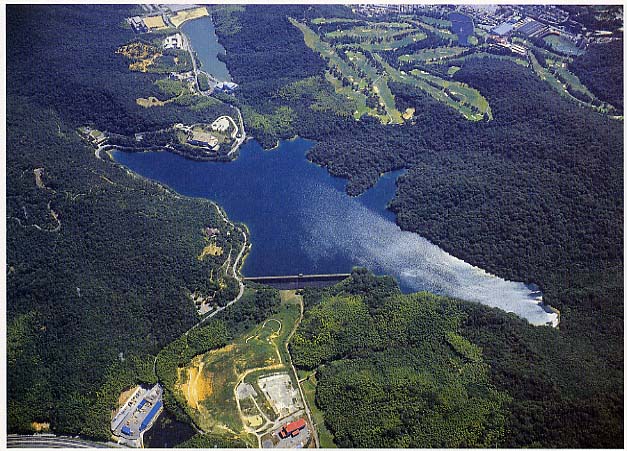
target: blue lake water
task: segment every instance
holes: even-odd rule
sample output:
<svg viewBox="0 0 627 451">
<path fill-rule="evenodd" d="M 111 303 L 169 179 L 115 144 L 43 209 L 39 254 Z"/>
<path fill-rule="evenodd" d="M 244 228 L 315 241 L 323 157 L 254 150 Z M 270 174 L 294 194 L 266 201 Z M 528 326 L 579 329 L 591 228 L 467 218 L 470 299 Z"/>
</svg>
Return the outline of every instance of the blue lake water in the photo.
<svg viewBox="0 0 627 451">
<path fill-rule="evenodd" d="M 242 271 L 247 276 L 350 272 L 352 266 L 365 266 L 379 274 L 395 276 L 404 292 L 425 290 L 501 308 L 513 312 L 535 324 L 543 324 L 558 319 L 556 314 L 547 312 L 538 303 L 542 293 L 524 283 L 505 281 L 450 255 L 417 234 L 400 230 L 386 206 L 395 193 L 395 180 L 399 172 L 384 175 L 374 188 L 354 199 L 344 194 L 345 180 L 330 176 L 326 170 L 307 161 L 305 154 L 312 144 L 309 140 L 282 141 L 276 150 L 265 152 L 255 140 L 242 145 L 238 159 L 229 163 L 197 162 L 166 152 L 127 153 L 113 152 L 114 159 L 139 174 L 168 186 L 184 195 L 211 199 L 221 205 L 232 220 L 246 223 L 250 230 L 252 247 Z"/>
<path fill-rule="evenodd" d="M 216 57 L 219 53 L 225 53 L 225 49 L 218 41 L 212 19 L 208 16 L 185 22 L 180 28 L 188 37 L 194 50 L 200 61 L 200 68 L 204 71 L 212 75 L 219 80 L 224 81 L 232 81 L 228 70 L 225 64 Z"/>
<path fill-rule="evenodd" d="M 468 45 L 468 38 L 472 35 L 474 31 L 474 27 L 472 18 L 462 14 L 454 12 L 449 15 L 449 19 L 452 23 L 451 27 L 451 31 L 458 36 L 458 40 L 461 45 Z"/>
</svg>

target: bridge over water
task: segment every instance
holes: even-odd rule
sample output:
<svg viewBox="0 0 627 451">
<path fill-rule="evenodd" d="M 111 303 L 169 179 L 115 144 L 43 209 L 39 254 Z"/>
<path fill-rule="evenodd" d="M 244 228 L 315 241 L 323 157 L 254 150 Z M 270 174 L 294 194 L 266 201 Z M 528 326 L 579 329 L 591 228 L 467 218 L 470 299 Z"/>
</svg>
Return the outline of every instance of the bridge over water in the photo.
<svg viewBox="0 0 627 451">
<path fill-rule="evenodd" d="M 349 277 L 351 273 L 337 273 L 335 274 L 302 274 L 294 275 L 272 276 L 244 277 L 244 280 L 261 284 L 268 285 L 281 290 L 288 290 L 301 289 L 307 287 L 314 287 L 318 288 L 333 285 Z"/>
</svg>

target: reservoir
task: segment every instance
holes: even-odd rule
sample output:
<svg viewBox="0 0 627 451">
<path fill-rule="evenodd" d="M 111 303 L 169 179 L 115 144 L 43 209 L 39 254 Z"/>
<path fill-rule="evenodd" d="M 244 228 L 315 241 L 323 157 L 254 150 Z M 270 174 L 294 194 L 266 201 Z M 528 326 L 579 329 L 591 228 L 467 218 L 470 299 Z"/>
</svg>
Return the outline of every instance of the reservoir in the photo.
<svg viewBox="0 0 627 451">
<path fill-rule="evenodd" d="M 200 69 L 212 75 L 220 81 L 232 81 L 228 70 L 225 64 L 217 58 L 217 54 L 225 54 L 225 49 L 218 41 L 213 23 L 209 16 L 205 16 L 200 18 L 185 22 L 180 28 L 188 37 L 200 63 Z"/>
<path fill-rule="evenodd" d="M 449 19 L 452 23 L 451 27 L 451 31 L 458 36 L 458 40 L 461 45 L 468 45 L 468 38 L 472 35 L 474 31 L 474 27 L 472 18 L 462 14 L 454 12 L 449 15 Z"/>
<path fill-rule="evenodd" d="M 546 310 L 539 302 L 542 294 L 535 287 L 498 278 L 451 255 L 417 234 L 400 230 L 386 206 L 395 194 L 395 181 L 400 172 L 390 173 L 383 176 L 374 188 L 354 199 L 345 194 L 345 180 L 330 176 L 326 170 L 308 161 L 305 154 L 314 143 L 300 138 L 292 141 L 282 141 L 276 150 L 264 151 L 256 141 L 249 141 L 241 147 L 238 159 L 230 163 L 196 162 L 168 152 L 125 153 L 117 151 L 113 153 L 115 160 L 137 173 L 166 185 L 183 195 L 211 199 L 223 207 L 231 220 L 245 223 L 250 229 L 252 248 L 241 272 L 246 276 L 259 276 L 350 272 L 353 266 L 364 266 L 379 274 L 388 274 L 396 278 L 404 292 L 428 291 L 500 308 L 518 315 L 537 325 L 557 322 L 557 314 Z"/>
</svg>

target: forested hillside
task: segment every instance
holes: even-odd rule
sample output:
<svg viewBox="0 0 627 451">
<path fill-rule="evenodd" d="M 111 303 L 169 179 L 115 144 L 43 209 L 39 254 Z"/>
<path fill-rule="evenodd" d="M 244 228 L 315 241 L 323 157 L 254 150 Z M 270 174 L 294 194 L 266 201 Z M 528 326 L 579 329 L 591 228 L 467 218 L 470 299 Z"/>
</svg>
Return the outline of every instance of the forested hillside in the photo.
<svg viewBox="0 0 627 451">
<path fill-rule="evenodd" d="M 325 77 L 326 64 L 298 38 L 299 29 L 287 30 L 287 15 L 298 19 L 325 16 L 314 7 L 269 14 L 269 8 L 253 6 L 229 14 L 228 27 L 219 25 L 223 12 L 215 11 L 218 35 L 227 50 L 225 59 L 236 82 L 242 82 L 238 100 L 254 134 L 269 148 L 281 138 L 297 135 L 317 141 L 308 158 L 327 167 L 332 174 L 348 178 L 347 192 L 355 196 L 374 184 L 381 173 L 406 167 L 391 205 L 400 227 L 419 233 L 460 258 L 505 278 L 538 283 L 545 295 L 545 301 L 561 310 L 560 334 L 549 340 L 543 330 L 507 333 L 511 321 L 498 321 L 483 331 L 469 323 L 472 334 L 481 340 L 498 389 L 517 391 L 505 443 L 511 446 L 618 446 L 623 442 L 623 389 L 623 122 L 586 109 L 563 97 L 523 66 L 497 58 L 466 58 L 451 78 L 477 88 L 490 104 L 494 120 L 470 123 L 419 91 L 391 84 L 392 92 L 401 108 L 415 107 L 413 123 L 390 127 L 366 117 L 357 122 L 350 117 L 350 103 L 339 99 Z M 289 71 L 274 70 L 284 65 L 284 53 L 273 58 L 267 50 L 287 44 L 297 54 Z M 280 43 L 272 35 L 244 25 L 264 16 L 264 28 L 282 30 Z M 516 346 L 515 357 L 503 358 L 503 350 L 486 346 L 499 340 Z M 538 343 L 551 351 L 548 358 L 534 353 L 534 359 L 521 357 Z M 265 50 L 266 58 L 260 61 L 241 41 Z M 622 66 L 622 56 L 617 51 L 605 73 Z M 523 390 L 519 387 L 542 386 L 542 381 L 554 388 L 547 391 Z M 309 51 L 310 58 L 306 64 L 300 55 Z M 347 9 L 332 14 L 351 15 Z M 258 73 L 251 81 L 245 74 Z M 601 97 L 602 90 L 589 86 Z"/>
<path fill-rule="evenodd" d="M 593 349 L 552 328 L 532 326 L 514 315 L 473 303 L 453 300 L 425 293 L 402 296 L 392 279 L 374 276 L 363 269 L 355 269 L 348 280 L 327 289 L 304 289 L 305 317 L 290 345 L 294 363 L 316 388 L 315 407 L 323 412 L 324 423 L 340 447 L 390 446 L 447 447 L 615 447 L 620 444 L 620 416 L 615 416 L 622 398 L 618 383 L 600 375 L 614 364 L 595 357 Z"/>
<path fill-rule="evenodd" d="M 623 41 L 614 41 L 606 44 L 597 44 L 590 47 L 586 53 L 575 60 L 573 67 L 579 78 L 601 99 L 615 105 L 622 112 L 624 107 L 623 88 Z"/>
<path fill-rule="evenodd" d="M 295 361 L 316 386 L 316 405 L 339 446 L 384 446 L 622 447 L 624 434 L 623 123 L 569 102 L 523 66 L 497 58 L 464 58 L 450 80 L 474 86 L 489 103 L 494 119 L 471 123 L 421 91 L 391 82 L 389 88 L 400 109 L 416 109 L 411 122 L 388 127 L 373 118 L 352 119 L 353 104 L 335 92 L 326 75 L 327 63 L 304 43 L 304 35 L 288 18 L 353 17 L 350 9 L 335 5 L 218 7 L 211 10 L 230 74 L 239 86 L 236 96 L 220 98 L 241 107 L 247 131 L 269 149 L 280 139 L 298 135 L 316 142 L 308 158 L 348 181 L 347 192 L 356 196 L 375 184 L 381 173 L 405 167 L 391 206 L 401 228 L 419 233 L 454 255 L 500 276 L 539 284 L 547 302 L 561 310 L 561 328 L 534 327 L 518 317 L 494 309 L 424 294 L 402 296 L 393 280 L 357 271 L 345 282 L 327 290 L 305 290 L 305 319 L 291 346 Z M 220 246 L 239 250 L 241 237 L 210 202 L 181 197 L 97 157 L 75 132 L 82 124 L 126 135 L 213 118 L 225 105 L 170 103 L 157 108 L 142 108 L 135 99 L 162 95 L 156 74 L 132 72 L 117 49 L 135 38 L 123 19 L 137 12 L 132 6 L 8 6 L 7 11 L 7 377 L 8 431 L 32 432 L 34 422 L 51 423 L 52 431 L 108 439 L 110 414 L 121 390 L 144 380 L 166 379 L 192 354 L 216 347 L 269 315 L 277 307 L 274 290 L 255 292 L 191 335 L 181 336 L 197 319 L 190 293 L 213 293 L 222 305 L 238 291 L 233 278 L 215 279 L 229 252 L 201 260 L 207 227 L 219 229 Z M 603 80 L 622 80 L 622 50 L 617 47 L 595 47 L 573 64 L 582 80 L 599 98 L 622 106 L 622 88 Z M 189 446 L 239 445 L 206 436 L 193 438 Z M 168 408 L 184 416 L 173 398 L 165 396 Z"/>
<path fill-rule="evenodd" d="M 324 412 L 325 422 L 340 447 L 409 447 L 416 448 L 439 447 L 490 447 L 502 445 L 503 441 L 508 395 L 495 389 L 490 382 L 488 368 L 482 357 L 481 349 L 459 335 L 460 311 L 435 296 L 424 293 L 415 295 L 380 298 L 375 311 L 369 309 L 360 296 L 325 297 L 322 302 L 309 310 L 290 346 L 296 366 L 316 369 L 316 402 Z"/>
<path fill-rule="evenodd" d="M 130 72 L 121 56 L 114 54 L 117 47 L 132 38 L 132 32 L 119 26 L 131 10 L 117 6 L 12 7 L 8 8 L 7 33 L 7 338 L 8 432 L 32 432 L 32 422 L 49 423 L 54 432 L 108 440 L 110 413 L 121 391 L 138 382 L 154 382 L 153 361 L 159 350 L 195 323 L 197 316 L 190 294 L 195 292 L 230 300 L 239 289 L 231 277 L 217 278 L 227 255 L 197 259 L 206 244 L 203 230 L 208 227 L 219 229 L 219 245 L 240 251 L 242 235 L 222 219 L 215 205 L 207 201 L 183 198 L 94 156 L 94 149 L 83 143 L 75 129 L 85 124 L 129 133 L 188 118 L 197 119 L 208 113 L 174 106 L 157 111 L 136 106 L 135 97 L 152 93 L 151 75 Z"/>
</svg>

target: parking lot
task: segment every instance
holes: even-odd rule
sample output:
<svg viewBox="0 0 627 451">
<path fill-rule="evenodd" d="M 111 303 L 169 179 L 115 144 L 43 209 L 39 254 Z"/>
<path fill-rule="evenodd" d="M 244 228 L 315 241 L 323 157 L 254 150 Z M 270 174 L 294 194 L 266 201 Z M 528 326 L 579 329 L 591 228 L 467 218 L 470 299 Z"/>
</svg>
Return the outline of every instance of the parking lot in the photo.
<svg viewBox="0 0 627 451">
<path fill-rule="evenodd" d="M 276 374 L 258 379 L 258 385 L 267 397 L 273 408 L 279 415 L 280 418 L 287 416 L 303 408 L 298 391 L 294 388 L 289 374 L 285 373 Z"/>
</svg>

